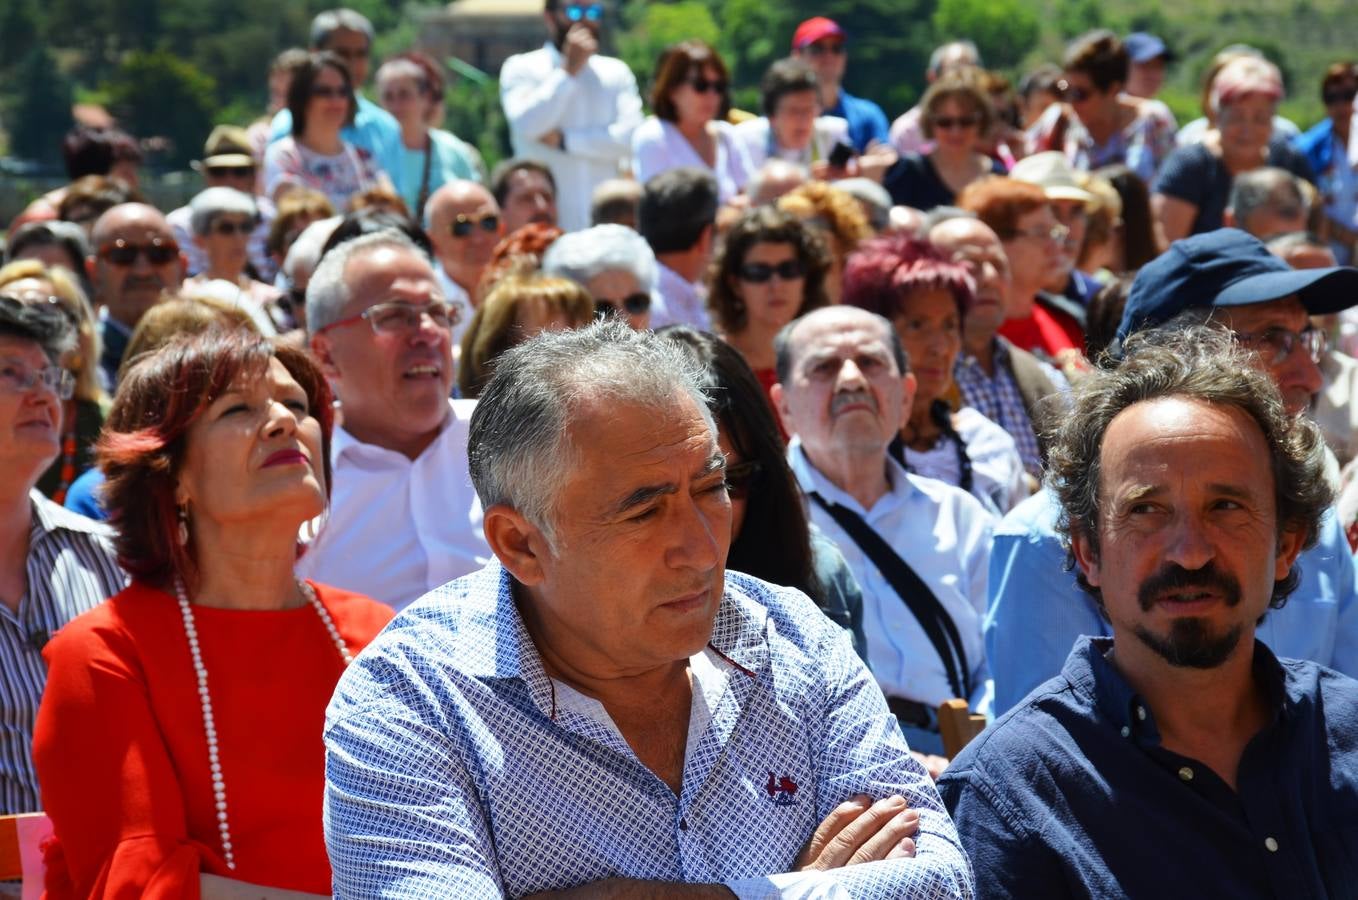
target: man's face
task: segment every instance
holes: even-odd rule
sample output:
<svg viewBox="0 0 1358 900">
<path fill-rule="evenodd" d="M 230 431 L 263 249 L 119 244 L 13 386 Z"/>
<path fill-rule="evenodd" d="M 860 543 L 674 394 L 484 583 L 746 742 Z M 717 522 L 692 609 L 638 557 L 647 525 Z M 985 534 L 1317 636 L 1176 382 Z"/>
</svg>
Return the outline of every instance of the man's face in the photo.
<svg viewBox="0 0 1358 900">
<path fill-rule="evenodd" d="M 472 293 L 496 245 L 506 230 L 495 198 L 479 185 L 468 185 L 441 197 L 431 216 L 429 236 L 437 257 L 448 275 Z"/>
<path fill-rule="evenodd" d="M 348 29 L 338 29 L 330 34 L 324 45 L 320 49 L 335 53 L 344 63 L 348 69 L 356 91 L 366 83 L 369 72 L 369 45 L 366 36 L 361 32 Z"/>
<path fill-rule="evenodd" d="M 1219 308 L 1215 315 L 1234 332 L 1242 342 L 1256 351 L 1256 360 L 1260 368 L 1271 376 L 1278 386 L 1289 414 L 1296 415 L 1308 408 L 1312 397 L 1322 388 L 1323 378 L 1317 364 L 1300 341 L 1295 343 L 1291 352 L 1283 355 L 1279 343 L 1288 331 L 1298 335 L 1310 327 L 1310 320 L 1299 298 L 1293 295 L 1283 299 L 1241 306 Z"/>
<path fill-rule="evenodd" d="M 25 475 L 29 484 L 33 484 L 59 453 L 62 420 L 61 401 L 54 390 L 39 379 L 33 385 L 23 386 L 26 375 L 46 369 L 53 365 L 36 342 L 16 337 L 0 336 L 0 465 L 13 476 Z"/>
<path fill-rule="evenodd" d="M 204 181 L 207 187 L 226 187 L 235 189 L 251 195 L 255 194 L 256 174 L 256 168 L 252 165 L 245 166 L 208 166 L 204 173 Z"/>
<path fill-rule="evenodd" d="M 312 346 L 343 407 L 345 428 L 361 440 L 389 448 L 408 448 L 433 439 L 446 416 L 453 377 L 450 328 L 436 324 L 428 315 L 422 315 L 418 327 L 377 334 L 366 318 L 337 323 L 312 337 Z M 419 252 L 401 248 L 379 247 L 351 258 L 343 275 L 353 295 L 338 319 L 354 318 L 375 304 L 400 301 L 421 307 L 440 297 L 432 268 Z"/>
<path fill-rule="evenodd" d="M 777 387 L 774 396 L 788 431 L 798 435 L 809 458 L 819 468 L 828 468 L 824 462 L 846 452 L 856 456 L 881 455 L 898 431 L 913 400 L 915 385 L 913 376 L 899 372 L 887 335 L 880 323 L 848 309 L 840 308 L 813 316 L 799 324 L 792 335 L 793 355 L 789 381 Z"/>
<path fill-rule="evenodd" d="M 512 233 L 524 225 L 534 222 L 555 226 L 557 215 L 555 193 L 546 176 L 540 172 L 529 169 L 519 169 L 509 176 L 503 211 L 505 232 Z"/>
<path fill-rule="evenodd" d="M 1332 83 L 1324 89 L 1323 97 L 1326 113 L 1335 123 L 1347 126 L 1354 112 L 1354 100 L 1358 93 L 1358 80 L 1346 80 Z"/>
<path fill-rule="evenodd" d="M 930 231 L 928 240 L 950 257 L 952 261 L 966 266 L 976 285 L 975 298 L 964 321 L 964 337 L 968 346 L 989 342 L 1007 316 L 1007 307 L 1012 283 L 1008 259 L 1001 241 L 992 229 L 984 223 L 976 219 L 956 218 L 940 223 Z"/>
<path fill-rule="evenodd" d="M 110 316 L 129 328 L 134 327 L 146 310 L 160 301 L 163 292 L 178 290 L 184 277 L 183 259 L 169 225 L 158 211 L 142 204 L 123 204 L 110 210 L 96 222 L 90 270 L 97 301 L 108 306 Z"/>
<path fill-rule="evenodd" d="M 554 10 L 544 10 L 550 40 L 560 50 L 570 29 L 574 27 L 581 27 L 590 31 L 597 40 L 600 36 L 604 12 L 603 3 L 577 0 L 562 0 Z"/>
<path fill-rule="evenodd" d="M 778 100 L 774 114 L 770 118 L 770 124 L 776 143 L 783 148 L 800 151 L 809 145 L 814 135 L 815 120 L 819 112 L 819 102 L 816 92 L 811 90 L 787 94 Z"/>
<path fill-rule="evenodd" d="M 845 39 L 841 36 L 830 35 L 802 48 L 794 55 L 807 63 L 815 72 L 822 87 L 829 85 L 838 86 L 842 81 L 846 67 L 847 55 Z"/>
<path fill-rule="evenodd" d="M 535 586 L 533 616 L 545 622 L 549 632 L 568 635 L 571 643 L 584 647 L 589 656 L 620 672 L 639 672 L 687 658 L 707 644 L 724 587 L 724 568 L 731 535 L 731 507 L 725 489 L 724 460 L 711 428 L 693 399 L 678 391 L 665 408 L 587 400 L 570 427 L 570 438 L 578 456 L 556 502 L 554 546 L 542 552 L 542 582 Z"/>
<path fill-rule="evenodd" d="M 1075 555 L 1090 583 L 1100 589 L 1120 657 L 1125 646 L 1139 656 L 1145 648 L 1171 665 L 1213 669 L 1236 652 L 1251 653 L 1254 623 L 1265 613 L 1276 581 L 1286 577 L 1303 541 L 1298 534 L 1279 535 L 1268 446 L 1259 426 L 1242 410 L 1176 397 L 1134 404 L 1114 418 L 1106 433 L 1100 455 L 1098 551 L 1084 537 L 1074 537 Z"/>
<path fill-rule="evenodd" d="M 1130 62 L 1126 91 L 1134 96 L 1146 98 L 1154 98 L 1163 85 L 1165 74 L 1165 62 L 1163 57 L 1156 57 L 1145 62 Z"/>
</svg>

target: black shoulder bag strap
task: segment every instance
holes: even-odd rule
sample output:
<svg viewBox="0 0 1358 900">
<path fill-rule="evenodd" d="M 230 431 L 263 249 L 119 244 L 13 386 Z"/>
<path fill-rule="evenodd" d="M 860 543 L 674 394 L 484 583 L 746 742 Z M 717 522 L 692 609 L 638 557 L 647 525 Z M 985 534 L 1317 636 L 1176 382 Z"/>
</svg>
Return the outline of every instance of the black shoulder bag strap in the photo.
<svg viewBox="0 0 1358 900">
<path fill-rule="evenodd" d="M 814 490 L 807 495 L 831 516 L 878 568 L 921 626 L 944 664 L 954 696 L 969 700 L 971 694 L 970 673 L 962 641 L 952 618 L 926 583 L 887 543 L 863 518 L 851 509 L 829 501 Z"/>
</svg>

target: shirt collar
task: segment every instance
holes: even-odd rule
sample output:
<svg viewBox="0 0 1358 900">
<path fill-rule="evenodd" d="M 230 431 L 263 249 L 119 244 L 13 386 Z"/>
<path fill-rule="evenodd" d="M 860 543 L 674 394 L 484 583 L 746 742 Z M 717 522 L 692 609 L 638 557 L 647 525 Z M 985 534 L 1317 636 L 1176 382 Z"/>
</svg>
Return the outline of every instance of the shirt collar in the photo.
<svg viewBox="0 0 1358 900">
<path fill-rule="evenodd" d="M 378 445 L 365 443 L 354 436 L 343 427 L 339 426 L 334 429 L 331 441 L 331 461 L 338 461 L 347 452 L 361 452 L 365 450 L 369 450 L 400 455 L 393 451 Z M 439 428 L 440 437 L 446 432 L 454 417 L 450 399 L 448 412 Z M 422 457 L 429 453 L 440 442 L 437 437 L 420 455 Z"/>
<path fill-rule="evenodd" d="M 827 500 L 848 508 L 864 516 L 872 511 L 864 509 L 858 501 L 827 478 L 812 462 L 806 454 L 798 436 L 794 435 L 788 445 L 788 461 L 804 493 L 818 493 Z M 909 498 L 917 490 L 911 482 L 905 469 L 884 450 L 883 457 L 889 488 L 887 497 Z"/>
</svg>

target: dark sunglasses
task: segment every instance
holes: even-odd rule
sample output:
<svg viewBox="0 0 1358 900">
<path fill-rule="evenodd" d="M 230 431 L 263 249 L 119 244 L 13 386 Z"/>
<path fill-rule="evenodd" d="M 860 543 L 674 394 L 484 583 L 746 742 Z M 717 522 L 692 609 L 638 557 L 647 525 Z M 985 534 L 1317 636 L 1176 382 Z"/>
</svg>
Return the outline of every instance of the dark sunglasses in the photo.
<svg viewBox="0 0 1358 900">
<path fill-rule="evenodd" d="M 565 17 L 572 22 L 578 22 L 585 20 L 596 23 L 602 19 L 604 11 L 602 4 L 596 4 L 566 6 L 562 10 Z"/>
<path fill-rule="evenodd" d="M 804 277 L 806 271 L 799 260 L 786 260 L 774 266 L 764 263 L 748 263 L 740 267 L 737 273 L 739 279 L 746 282 L 758 284 L 767 282 L 775 275 L 785 281 L 797 280 Z"/>
<path fill-rule="evenodd" d="M 833 55 L 843 55 L 846 51 L 846 46 L 843 42 L 827 43 L 815 43 L 811 44 L 804 49 L 812 56 Z"/>
<path fill-rule="evenodd" d="M 479 219 L 475 219 L 460 213 L 451 224 L 450 229 L 452 235 L 460 238 L 469 236 L 478 225 L 485 232 L 494 232 L 499 228 L 500 218 L 498 214 L 488 213 Z"/>
<path fill-rule="evenodd" d="M 979 117 L 972 115 L 953 117 L 944 116 L 931 119 L 932 127 L 936 129 L 947 130 L 972 128 L 978 125 L 980 120 Z"/>
<path fill-rule="evenodd" d="M 211 166 L 206 169 L 208 175 L 214 177 L 253 178 L 255 175 L 255 168 L 251 166 Z"/>
<path fill-rule="evenodd" d="M 595 310 L 596 318 L 604 318 L 621 310 L 630 315 L 641 315 L 649 311 L 651 304 L 651 296 L 644 292 L 637 292 L 619 300 L 614 300 L 606 298 L 599 298 L 595 300 Z"/>
<path fill-rule="evenodd" d="M 689 79 L 686 83 L 696 92 L 702 94 L 712 91 L 718 94 L 725 94 L 727 87 L 727 83 L 723 80 L 718 79 L 714 80 L 710 80 L 705 77 L 700 75 Z"/>
<path fill-rule="evenodd" d="M 1092 96 L 1093 92 L 1077 86 L 1071 85 L 1066 79 L 1059 79 L 1055 85 L 1059 96 L 1063 101 L 1070 102 L 1082 102 L 1089 99 Z"/>
<path fill-rule="evenodd" d="M 181 248 L 174 242 L 156 238 L 149 244 L 131 244 L 122 239 L 117 239 L 113 243 L 102 246 L 99 250 L 99 257 L 111 265 L 123 267 L 133 265 L 139 255 L 143 255 L 152 266 L 166 265 L 178 259 Z"/>
<path fill-rule="evenodd" d="M 218 220 L 213 222 L 210 229 L 211 233 L 221 236 L 250 235 L 256 226 L 253 222 L 245 221 L 238 221 Z"/>
<path fill-rule="evenodd" d="M 733 499 L 745 499 L 762 472 L 762 464 L 758 461 L 751 460 L 735 465 L 728 465 L 725 471 L 725 478 L 728 495 Z"/>
<path fill-rule="evenodd" d="M 347 88 L 321 85 L 311 87 L 310 96 L 314 98 L 339 99 L 346 99 L 350 96 Z"/>
<path fill-rule="evenodd" d="M 1349 103 L 1354 101 L 1355 97 L 1358 97 L 1358 88 L 1342 88 L 1323 92 L 1323 101 L 1325 105 L 1331 105 L 1341 103 Z"/>
</svg>

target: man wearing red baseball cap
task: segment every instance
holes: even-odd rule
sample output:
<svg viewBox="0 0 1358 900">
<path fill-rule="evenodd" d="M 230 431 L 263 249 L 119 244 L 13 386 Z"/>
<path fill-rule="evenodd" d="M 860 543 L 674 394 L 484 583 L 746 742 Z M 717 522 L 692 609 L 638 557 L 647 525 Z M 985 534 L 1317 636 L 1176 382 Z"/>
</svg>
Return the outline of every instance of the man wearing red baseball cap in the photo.
<svg viewBox="0 0 1358 900">
<path fill-rule="evenodd" d="M 803 21 L 795 30 L 792 41 L 792 55 L 807 62 L 817 74 L 823 115 L 842 117 L 848 121 L 850 141 L 858 153 L 864 153 L 872 143 L 886 144 L 888 140 L 888 121 L 882 109 L 872 101 L 851 95 L 841 87 L 847 62 L 846 33 L 835 21 L 825 17 L 816 17 Z"/>
</svg>

